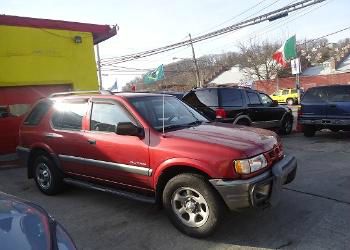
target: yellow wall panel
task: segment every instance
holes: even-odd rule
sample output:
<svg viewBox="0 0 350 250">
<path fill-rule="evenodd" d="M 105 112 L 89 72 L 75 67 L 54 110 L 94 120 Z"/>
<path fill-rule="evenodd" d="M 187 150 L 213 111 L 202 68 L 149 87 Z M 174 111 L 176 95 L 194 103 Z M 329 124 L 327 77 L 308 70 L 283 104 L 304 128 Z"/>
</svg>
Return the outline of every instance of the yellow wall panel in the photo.
<svg viewBox="0 0 350 250">
<path fill-rule="evenodd" d="M 9 26 L 0 25 L 0 86 L 19 86 L 49 84 L 61 84 L 68 83 L 72 84 L 75 90 L 98 90 L 98 84 L 92 34 L 87 32 L 82 32 L 58 30 Z M 82 39 L 82 43 L 74 43 L 74 37 L 79 35 Z"/>
</svg>

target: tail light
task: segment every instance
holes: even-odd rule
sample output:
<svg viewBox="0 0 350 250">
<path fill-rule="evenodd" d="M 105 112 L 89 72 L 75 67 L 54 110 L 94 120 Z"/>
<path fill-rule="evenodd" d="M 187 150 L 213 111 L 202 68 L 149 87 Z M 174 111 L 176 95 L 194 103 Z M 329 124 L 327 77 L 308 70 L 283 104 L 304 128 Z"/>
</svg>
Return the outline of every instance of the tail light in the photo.
<svg viewBox="0 0 350 250">
<path fill-rule="evenodd" d="M 216 118 L 219 119 L 226 118 L 226 112 L 223 108 L 219 108 L 217 109 L 216 110 Z"/>
</svg>

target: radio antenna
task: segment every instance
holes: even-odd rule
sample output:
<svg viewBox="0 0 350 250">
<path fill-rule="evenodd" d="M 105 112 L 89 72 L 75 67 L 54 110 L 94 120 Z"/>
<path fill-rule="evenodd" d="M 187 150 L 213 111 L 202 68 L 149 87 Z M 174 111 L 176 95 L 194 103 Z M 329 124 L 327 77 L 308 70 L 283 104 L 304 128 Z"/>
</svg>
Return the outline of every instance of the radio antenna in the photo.
<svg viewBox="0 0 350 250">
<path fill-rule="evenodd" d="M 162 130 L 164 136 L 165 133 L 165 113 L 164 109 L 165 101 L 165 94 L 163 93 L 162 108 L 162 117 L 163 115 L 162 120 Z"/>
</svg>

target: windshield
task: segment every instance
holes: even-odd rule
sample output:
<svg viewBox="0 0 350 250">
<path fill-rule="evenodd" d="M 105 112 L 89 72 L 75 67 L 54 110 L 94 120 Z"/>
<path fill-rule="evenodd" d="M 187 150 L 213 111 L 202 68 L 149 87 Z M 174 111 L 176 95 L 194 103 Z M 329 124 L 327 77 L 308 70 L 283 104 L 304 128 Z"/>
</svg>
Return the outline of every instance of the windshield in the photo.
<svg viewBox="0 0 350 250">
<path fill-rule="evenodd" d="M 190 107 L 181 101 L 174 97 L 168 96 L 164 96 L 164 118 L 163 115 L 163 96 L 150 96 L 146 97 L 142 97 L 130 98 L 130 101 L 142 117 L 149 122 L 150 125 L 157 130 L 161 131 L 163 127 L 163 121 L 165 129 L 186 127 L 186 126 L 190 126 L 204 122 L 209 122 L 206 118 Z"/>
</svg>

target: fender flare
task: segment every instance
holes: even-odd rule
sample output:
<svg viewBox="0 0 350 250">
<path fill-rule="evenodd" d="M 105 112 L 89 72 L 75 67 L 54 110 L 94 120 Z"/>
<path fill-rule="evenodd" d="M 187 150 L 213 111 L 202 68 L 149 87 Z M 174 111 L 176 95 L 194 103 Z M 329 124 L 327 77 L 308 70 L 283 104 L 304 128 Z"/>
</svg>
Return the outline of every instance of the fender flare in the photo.
<svg viewBox="0 0 350 250">
<path fill-rule="evenodd" d="M 166 170 L 172 167 L 176 167 L 179 166 L 184 167 L 188 167 L 189 169 L 193 169 L 202 172 L 211 177 L 212 177 L 216 176 L 212 168 L 210 168 L 208 164 L 200 161 L 200 160 L 185 158 L 171 158 L 161 163 L 155 170 L 153 174 L 153 187 L 156 189 L 158 182 L 159 178 L 165 170 Z"/>
<path fill-rule="evenodd" d="M 251 125 L 252 123 L 252 121 L 248 115 L 239 115 L 233 122 L 234 126 L 239 120 L 243 119 L 247 119 L 250 123 Z"/>
</svg>

